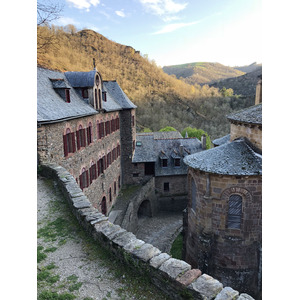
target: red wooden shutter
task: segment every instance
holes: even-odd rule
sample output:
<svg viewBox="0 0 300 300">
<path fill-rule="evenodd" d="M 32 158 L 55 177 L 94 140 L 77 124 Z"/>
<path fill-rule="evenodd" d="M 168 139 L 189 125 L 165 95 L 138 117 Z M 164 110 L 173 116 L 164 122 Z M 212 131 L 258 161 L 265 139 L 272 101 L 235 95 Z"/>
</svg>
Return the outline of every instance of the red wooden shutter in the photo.
<svg viewBox="0 0 300 300">
<path fill-rule="evenodd" d="M 83 135 L 83 145 L 81 146 L 85 147 L 86 145 L 86 133 L 84 129 L 82 129 Z"/>
<path fill-rule="evenodd" d="M 75 153 L 76 152 L 75 139 L 75 133 L 73 132 L 71 133 L 72 147 L 72 153 Z"/>
<path fill-rule="evenodd" d="M 83 183 L 82 179 L 82 175 L 83 174 L 79 175 L 79 180 L 80 188 L 83 189 Z"/>
<path fill-rule="evenodd" d="M 76 131 L 76 135 L 77 149 L 78 151 L 80 148 L 80 132 L 79 131 L 80 130 Z"/>
<path fill-rule="evenodd" d="M 67 139 L 67 135 L 63 135 L 63 142 L 64 152 L 64 156 L 67 156 L 68 154 Z"/>
</svg>

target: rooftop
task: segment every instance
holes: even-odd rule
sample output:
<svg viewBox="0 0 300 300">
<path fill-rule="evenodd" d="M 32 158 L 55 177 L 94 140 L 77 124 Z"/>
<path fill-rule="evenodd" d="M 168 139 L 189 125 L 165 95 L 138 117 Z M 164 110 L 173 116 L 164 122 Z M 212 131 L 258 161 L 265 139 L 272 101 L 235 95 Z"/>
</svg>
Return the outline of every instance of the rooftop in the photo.
<svg viewBox="0 0 300 300">
<path fill-rule="evenodd" d="M 184 158 L 185 163 L 192 168 L 200 170 L 205 172 L 226 175 L 262 175 L 262 157 L 260 154 L 256 153 L 248 140 L 244 138 L 240 138 L 228 143 L 226 143 L 215 148 L 210 149 L 202 152 L 190 155 Z"/>
<path fill-rule="evenodd" d="M 231 121 L 235 121 L 245 123 L 261 125 L 262 123 L 262 105 L 260 102 L 260 104 L 253 106 L 228 115 L 227 118 Z"/>
<path fill-rule="evenodd" d="M 230 141 L 230 134 L 229 134 L 227 135 L 226 135 L 217 139 L 213 140 L 212 143 L 217 146 L 219 146 Z"/>
</svg>

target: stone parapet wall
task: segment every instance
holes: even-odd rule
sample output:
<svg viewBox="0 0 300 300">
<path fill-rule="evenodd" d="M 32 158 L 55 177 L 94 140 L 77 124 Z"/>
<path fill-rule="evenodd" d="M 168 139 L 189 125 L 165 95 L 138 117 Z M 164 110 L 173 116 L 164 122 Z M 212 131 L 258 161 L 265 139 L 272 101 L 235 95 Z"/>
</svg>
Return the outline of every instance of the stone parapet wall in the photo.
<svg viewBox="0 0 300 300">
<path fill-rule="evenodd" d="M 72 211 L 83 228 L 97 241 L 104 247 L 110 250 L 120 262 L 125 264 L 129 267 L 133 268 L 143 276 L 148 275 L 152 282 L 161 289 L 172 299 L 189 299 L 244 300 L 254 299 L 246 294 L 241 294 L 229 287 L 223 287 L 222 283 L 207 274 L 202 274 L 200 270 L 191 268 L 189 264 L 181 260 L 175 259 L 144 241 L 137 239 L 133 233 L 127 231 L 119 226 L 109 222 L 107 217 L 100 213 L 97 209 L 93 207 L 87 197 L 78 186 L 73 176 L 64 168 L 60 166 L 47 164 L 41 166 L 41 175 L 52 178 L 56 181 Z"/>
</svg>

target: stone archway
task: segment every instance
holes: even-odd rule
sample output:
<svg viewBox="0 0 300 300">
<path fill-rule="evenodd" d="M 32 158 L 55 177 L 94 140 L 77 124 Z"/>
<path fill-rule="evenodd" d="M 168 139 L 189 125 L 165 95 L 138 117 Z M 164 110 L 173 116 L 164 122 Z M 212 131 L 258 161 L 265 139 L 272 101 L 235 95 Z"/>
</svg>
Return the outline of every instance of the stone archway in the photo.
<svg viewBox="0 0 300 300">
<path fill-rule="evenodd" d="M 151 204 L 149 200 L 144 200 L 140 205 L 137 213 L 138 217 L 138 219 L 145 217 L 152 217 L 152 213 Z"/>
</svg>

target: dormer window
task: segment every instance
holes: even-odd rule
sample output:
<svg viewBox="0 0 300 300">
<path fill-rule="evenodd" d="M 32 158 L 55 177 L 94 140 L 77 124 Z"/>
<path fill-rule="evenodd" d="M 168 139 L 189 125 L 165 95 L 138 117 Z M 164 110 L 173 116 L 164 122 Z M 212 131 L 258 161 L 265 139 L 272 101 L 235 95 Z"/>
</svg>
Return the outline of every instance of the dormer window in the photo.
<svg viewBox="0 0 300 300">
<path fill-rule="evenodd" d="M 98 100 L 97 97 L 98 99 L 97 95 L 98 97 L 97 89 L 95 89 L 94 97 L 95 105 L 95 109 L 98 110 L 99 110 Z"/>
<path fill-rule="evenodd" d="M 83 88 L 82 91 L 82 96 L 84 99 L 88 98 L 88 89 L 87 88 Z"/>
<path fill-rule="evenodd" d="M 162 167 L 168 167 L 168 160 L 166 159 L 162 159 Z"/>
<path fill-rule="evenodd" d="M 103 91 L 102 94 L 102 98 L 105 103 L 107 100 L 107 98 L 106 91 Z"/>
<path fill-rule="evenodd" d="M 175 158 L 174 161 L 174 166 L 176 167 L 180 167 L 180 158 Z"/>
<path fill-rule="evenodd" d="M 70 89 L 65 89 L 65 98 L 67 103 L 70 103 Z"/>
</svg>

